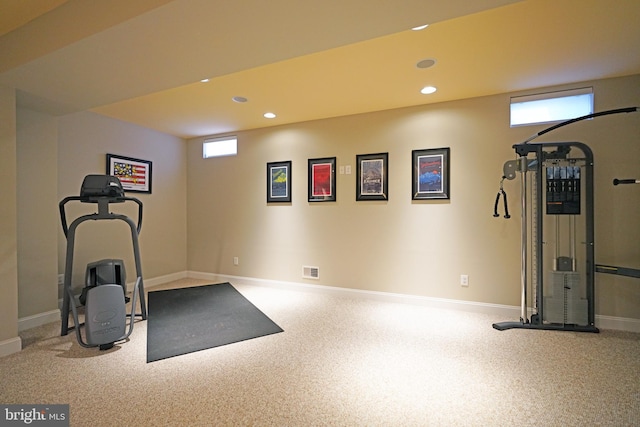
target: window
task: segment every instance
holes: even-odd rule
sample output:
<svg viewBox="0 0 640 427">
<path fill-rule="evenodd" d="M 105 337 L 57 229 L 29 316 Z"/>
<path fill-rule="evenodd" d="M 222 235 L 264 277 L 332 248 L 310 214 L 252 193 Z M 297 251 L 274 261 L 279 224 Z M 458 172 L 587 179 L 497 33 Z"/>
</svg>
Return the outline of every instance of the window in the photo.
<svg viewBox="0 0 640 427">
<path fill-rule="evenodd" d="M 510 107 L 510 127 L 545 123 L 568 120 L 593 113 L 593 88 L 578 89 L 541 94 L 517 97 L 512 97 Z"/>
<path fill-rule="evenodd" d="M 211 139 L 205 139 L 203 143 L 203 158 L 219 157 L 224 156 L 233 156 L 237 154 L 237 136 L 229 136 L 227 137 Z"/>
</svg>

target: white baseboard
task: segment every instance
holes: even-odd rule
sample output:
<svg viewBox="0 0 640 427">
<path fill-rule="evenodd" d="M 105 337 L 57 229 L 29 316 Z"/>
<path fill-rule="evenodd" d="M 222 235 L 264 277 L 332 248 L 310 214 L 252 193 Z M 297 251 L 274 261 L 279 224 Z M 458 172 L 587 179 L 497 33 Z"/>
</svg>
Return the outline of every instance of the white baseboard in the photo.
<svg viewBox="0 0 640 427">
<path fill-rule="evenodd" d="M 18 331 L 22 331 L 60 320 L 61 316 L 60 310 L 58 309 L 18 319 Z"/>
<path fill-rule="evenodd" d="M 16 337 L 8 340 L 0 341 L 0 357 L 7 356 L 14 353 L 20 352 L 22 349 L 22 342 L 20 337 Z"/>
<path fill-rule="evenodd" d="M 640 319 L 625 318 L 599 315 L 595 315 L 595 326 L 601 329 L 607 329 L 624 331 L 640 333 Z"/>
<path fill-rule="evenodd" d="M 267 286 L 282 289 L 340 295 L 348 295 L 383 301 L 403 303 L 443 309 L 457 310 L 504 316 L 505 321 L 512 320 L 517 321 L 520 317 L 522 309 L 518 306 L 513 306 L 457 300 L 373 291 L 352 289 L 295 282 L 285 282 L 272 280 L 202 272 L 188 271 L 186 276 L 189 278 L 216 281 L 233 281 L 240 284 Z M 595 315 L 595 326 L 602 329 L 609 329 L 633 332 L 640 332 L 640 319 L 625 318 Z"/>
<path fill-rule="evenodd" d="M 267 286 L 282 289 L 348 296 L 353 296 L 382 301 L 402 303 L 426 306 L 436 308 L 457 310 L 502 315 L 512 318 L 519 317 L 520 307 L 495 304 L 474 302 L 439 298 L 385 292 L 354 289 L 295 282 L 286 282 L 237 276 L 188 271 L 188 278 L 208 280 L 232 280 L 237 283 L 242 284 Z"/>
<path fill-rule="evenodd" d="M 145 289 L 151 288 L 157 286 L 177 280 L 188 278 L 188 271 L 179 272 L 157 277 L 151 278 L 150 279 L 144 278 L 143 282 Z M 136 282 L 132 282 L 128 288 L 132 289 Z"/>
</svg>

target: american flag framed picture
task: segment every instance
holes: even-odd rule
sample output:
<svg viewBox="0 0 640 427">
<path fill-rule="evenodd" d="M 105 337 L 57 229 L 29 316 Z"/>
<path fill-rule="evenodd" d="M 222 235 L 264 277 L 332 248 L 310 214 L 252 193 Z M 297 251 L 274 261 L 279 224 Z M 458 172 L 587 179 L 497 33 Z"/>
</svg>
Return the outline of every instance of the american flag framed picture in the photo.
<svg viewBox="0 0 640 427">
<path fill-rule="evenodd" d="M 132 192 L 147 193 L 151 194 L 152 190 L 152 162 L 145 160 L 111 154 L 107 154 L 106 164 L 107 174 L 119 178 L 125 192 Z"/>
</svg>

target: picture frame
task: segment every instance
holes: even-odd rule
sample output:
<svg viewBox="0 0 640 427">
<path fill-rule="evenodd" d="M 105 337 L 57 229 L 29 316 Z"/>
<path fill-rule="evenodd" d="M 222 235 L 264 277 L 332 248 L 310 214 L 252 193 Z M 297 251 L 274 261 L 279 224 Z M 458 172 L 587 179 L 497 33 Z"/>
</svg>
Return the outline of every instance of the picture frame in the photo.
<svg viewBox="0 0 640 427">
<path fill-rule="evenodd" d="M 337 200 L 336 195 L 336 157 L 327 157 L 325 158 L 320 158 L 308 159 L 308 202 L 334 202 Z"/>
<path fill-rule="evenodd" d="M 356 201 L 379 200 L 388 200 L 388 153 L 378 153 L 374 154 L 356 155 Z"/>
<path fill-rule="evenodd" d="M 292 201 L 291 192 L 291 185 L 292 161 L 280 161 L 278 162 L 271 162 L 267 163 L 267 203 L 289 203 Z"/>
<path fill-rule="evenodd" d="M 412 150 L 412 200 L 450 199 L 450 148 L 445 148 Z"/>
<path fill-rule="evenodd" d="M 107 174 L 118 178 L 122 184 L 123 188 L 125 192 L 152 193 L 152 162 L 150 161 L 112 154 L 106 154 L 106 168 Z"/>
</svg>

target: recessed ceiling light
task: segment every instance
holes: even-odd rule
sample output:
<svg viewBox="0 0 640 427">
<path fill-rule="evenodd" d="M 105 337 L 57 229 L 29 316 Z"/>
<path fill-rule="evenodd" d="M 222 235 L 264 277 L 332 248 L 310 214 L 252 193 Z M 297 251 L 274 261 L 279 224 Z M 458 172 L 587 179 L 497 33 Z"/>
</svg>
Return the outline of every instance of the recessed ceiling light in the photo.
<svg viewBox="0 0 640 427">
<path fill-rule="evenodd" d="M 431 86 L 425 86 L 420 92 L 423 94 L 431 94 L 435 92 L 436 92 L 437 89 L 435 87 Z"/>
<path fill-rule="evenodd" d="M 205 83 L 211 81 L 207 78 L 200 80 L 200 82 Z"/>
<path fill-rule="evenodd" d="M 419 31 L 424 29 L 428 27 L 430 25 L 426 24 L 424 25 L 423 25 L 415 27 L 412 28 L 413 31 Z"/>
<path fill-rule="evenodd" d="M 429 59 L 424 59 L 417 62 L 416 67 L 422 69 L 430 68 L 436 64 L 436 60 L 431 58 L 427 58 Z"/>
<path fill-rule="evenodd" d="M 231 99 L 235 102 L 240 103 L 244 103 L 248 101 L 248 99 L 244 97 L 240 96 L 235 96 Z"/>
<path fill-rule="evenodd" d="M 268 112 L 264 114 L 264 117 L 270 119 L 272 119 L 276 117 L 276 114 L 275 114 L 271 112 Z"/>
</svg>

